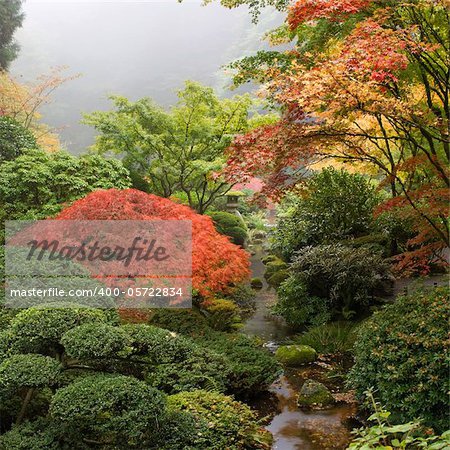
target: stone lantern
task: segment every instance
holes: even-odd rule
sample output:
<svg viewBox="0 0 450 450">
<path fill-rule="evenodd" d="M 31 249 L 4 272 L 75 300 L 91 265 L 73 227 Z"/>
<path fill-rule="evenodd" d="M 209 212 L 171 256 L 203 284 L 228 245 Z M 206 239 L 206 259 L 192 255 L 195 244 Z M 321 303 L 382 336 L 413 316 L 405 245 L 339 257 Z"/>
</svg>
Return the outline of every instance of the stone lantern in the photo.
<svg viewBox="0 0 450 450">
<path fill-rule="evenodd" d="M 244 192 L 238 191 L 229 191 L 226 196 L 227 196 L 227 201 L 226 205 L 227 209 L 230 213 L 234 213 L 238 209 L 239 205 L 239 198 L 245 196 Z"/>
</svg>

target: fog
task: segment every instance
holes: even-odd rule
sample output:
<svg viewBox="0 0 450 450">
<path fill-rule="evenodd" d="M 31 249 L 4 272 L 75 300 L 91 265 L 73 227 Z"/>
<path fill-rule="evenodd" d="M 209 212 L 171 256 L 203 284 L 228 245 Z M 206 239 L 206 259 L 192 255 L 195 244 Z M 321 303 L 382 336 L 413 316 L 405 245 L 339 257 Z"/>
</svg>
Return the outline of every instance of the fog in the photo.
<svg viewBox="0 0 450 450">
<path fill-rule="evenodd" d="M 108 94 L 120 94 L 135 99 L 146 96 L 152 97 L 163 106 L 170 106 L 175 100 L 175 92 L 187 79 L 199 81 L 213 87 L 222 95 L 231 95 L 228 87 L 230 80 L 221 66 L 245 55 L 251 54 L 265 46 L 261 38 L 266 31 L 282 22 L 279 14 L 269 11 L 257 26 L 253 25 L 245 7 L 229 11 L 217 4 L 201 6 L 199 2 L 190 1 L 179 4 L 176 0 L 135 2 L 127 1 L 47 1 L 27 0 L 23 6 L 26 16 L 23 26 L 15 35 L 22 49 L 19 56 L 12 66 L 10 72 L 28 82 L 58 66 L 67 66 L 66 74 L 81 74 L 80 78 L 68 82 L 54 93 L 52 103 L 43 108 L 44 121 L 56 129 L 65 147 L 74 153 L 83 152 L 93 141 L 93 131 L 80 123 L 82 113 L 109 108 Z"/>
</svg>

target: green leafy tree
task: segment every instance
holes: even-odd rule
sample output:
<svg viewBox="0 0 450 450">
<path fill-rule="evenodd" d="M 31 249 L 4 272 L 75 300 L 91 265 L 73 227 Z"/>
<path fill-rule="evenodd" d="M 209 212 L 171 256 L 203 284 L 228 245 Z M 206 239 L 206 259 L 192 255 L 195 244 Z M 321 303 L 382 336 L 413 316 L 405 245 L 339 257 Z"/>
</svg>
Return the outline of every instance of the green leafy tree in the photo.
<svg viewBox="0 0 450 450">
<path fill-rule="evenodd" d="M 85 116 L 85 123 L 91 125 L 100 133 L 94 148 L 101 153 L 111 152 L 122 155 L 124 165 L 129 169 L 141 189 L 147 182 L 147 190 L 162 197 L 169 197 L 181 192 L 189 205 L 200 213 L 204 213 L 215 200 L 229 191 L 230 187 L 223 178 L 217 175 L 225 165 L 224 151 L 229 145 L 234 135 L 244 132 L 249 129 L 249 110 L 252 103 L 248 96 L 237 96 L 230 99 L 219 99 L 211 89 L 194 82 L 186 82 L 185 88 L 178 92 L 178 102 L 170 111 L 166 112 L 146 97 L 134 103 L 123 97 L 115 96 L 111 98 L 115 107 L 115 111 L 103 112 L 95 112 Z"/>
<path fill-rule="evenodd" d="M 0 0 L 0 69 L 6 70 L 11 62 L 16 58 L 19 48 L 18 44 L 14 41 L 14 34 L 17 28 L 21 27 L 25 15 L 22 12 L 22 0 Z"/>
<path fill-rule="evenodd" d="M 64 151 L 49 153 L 39 149 L 27 151 L 22 155 L 13 160 L 4 162 L 0 167 L 0 207 L 3 211 L 4 216 L 11 220 L 16 219 L 35 219 L 48 217 L 59 212 L 63 204 L 80 198 L 97 189 L 103 189 L 116 188 L 121 189 L 129 187 L 130 183 L 128 172 L 118 160 L 104 158 L 99 155 L 84 155 L 80 157 L 76 157 Z"/>
<path fill-rule="evenodd" d="M 287 198 L 279 213 L 278 227 L 274 237 L 274 248 L 289 260 L 295 251 L 307 245 L 328 244 L 345 239 L 353 238 L 369 233 L 373 222 L 373 211 L 379 200 L 370 181 L 362 175 L 350 173 L 344 170 L 337 170 L 333 168 L 326 168 L 314 174 L 307 180 L 297 196 L 292 195 Z"/>
<path fill-rule="evenodd" d="M 14 159 L 22 154 L 24 150 L 37 148 L 37 142 L 31 132 L 14 119 L 5 116 L 3 117 L 0 116 L 0 163 Z"/>
</svg>

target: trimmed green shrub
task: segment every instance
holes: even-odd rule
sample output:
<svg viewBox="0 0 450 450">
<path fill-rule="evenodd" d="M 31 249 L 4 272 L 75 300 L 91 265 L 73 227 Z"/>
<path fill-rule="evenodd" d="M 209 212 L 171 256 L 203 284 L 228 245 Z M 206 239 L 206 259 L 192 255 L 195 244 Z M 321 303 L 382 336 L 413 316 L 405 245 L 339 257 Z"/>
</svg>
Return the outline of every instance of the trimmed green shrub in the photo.
<svg viewBox="0 0 450 450">
<path fill-rule="evenodd" d="M 239 309 L 237 305 L 230 300 L 222 299 L 214 299 L 208 301 L 206 306 L 203 307 L 206 315 L 208 325 L 213 329 L 217 331 L 231 331 L 236 329 L 241 322 L 239 314 Z"/>
<path fill-rule="evenodd" d="M 91 359 L 102 358 L 125 357 L 131 352 L 131 340 L 125 330 L 120 327 L 115 327 L 107 324 L 99 323 L 87 323 L 67 331 L 62 337 L 60 342 L 64 347 L 67 356 L 78 359 Z"/>
<path fill-rule="evenodd" d="M 259 278 L 252 278 L 251 283 L 250 283 L 252 288 L 258 290 L 263 288 L 263 281 Z"/>
<path fill-rule="evenodd" d="M 288 266 L 284 261 L 279 258 L 275 257 L 276 258 L 272 258 L 266 262 L 265 263 L 266 269 L 264 275 L 264 279 L 268 280 L 276 273 L 282 270 L 287 270 Z"/>
<path fill-rule="evenodd" d="M 201 335 L 210 330 L 211 329 L 207 322 L 206 318 L 196 308 L 188 309 L 166 309 L 162 308 L 154 311 L 150 319 L 151 324 L 168 330 L 187 335 Z"/>
<path fill-rule="evenodd" d="M 285 269 L 283 269 L 274 273 L 267 279 L 267 283 L 272 287 L 277 288 L 288 278 L 289 278 L 289 271 Z"/>
<path fill-rule="evenodd" d="M 54 385 L 62 369 L 61 364 L 53 358 L 40 355 L 24 354 L 22 355 L 14 355 L 4 360 L 0 365 L 0 398 L 4 398 L 20 388 L 36 388 Z"/>
<path fill-rule="evenodd" d="M 168 409 L 164 422 L 161 425 L 158 434 L 158 440 L 148 449 L 163 450 L 209 450 L 209 438 L 210 430 L 208 422 L 204 419 L 196 418 L 191 412 Z"/>
<path fill-rule="evenodd" d="M 256 415 L 248 406 L 236 401 L 231 397 L 212 392 L 200 391 L 182 393 L 168 397 L 168 407 L 173 410 L 190 412 L 200 424 L 207 423 L 208 428 L 199 435 L 200 445 L 193 448 L 207 448 L 211 450 L 271 449 L 271 434 L 260 427 L 256 424 Z"/>
<path fill-rule="evenodd" d="M 237 215 L 228 212 L 222 211 L 211 211 L 206 214 L 211 217 L 215 224 L 217 229 L 220 233 L 225 234 L 225 230 L 230 228 L 235 227 L 245 228 L 245 224 L 241 218 Z"/>
<path fill-rule="evenodd" d="M 162 394 L 145 383 L 131 377 L 98 375 L 85 378 L 57 391 L 52 400 L 49 413 L 55 423 L 67 428 L 68 435 L 77 436 L 86 442 L 92 444 L 113 446 L 117 445 L 127 448 L 140 448 L 147 443 L 153 441 L 158 435 L 159 423 L 164 418 L 165 408 L 165 399 Z"/>
<path fill-rule="evenodd" d="M 269 263 L 281 259 L 275 255 L 271 254 L 269 255 L 267 255 L 261 258 L 261 260 L 266 266 Z"/>
<path fill-rule="evenodd" d="M 374 387 L 376 399 L 390 408 L 400 421 L 409 421 L 420 417 L 430 426 L 439 431 L 447 429 L 449 423 L 448 396 L 450 389 L 449 369 L 450 360 L 448 330 L 448 319 L 450 315 L 449 288 L 438 288 L 429 293 L 421 292 L 399 298 L 395 303 L 378 312 L 361 327 L 355 346 L 355 365 L 349 375 L 349 384 L 356 389 L 359 398 L 364 399 L 365 390 Z"/>
<path fill-rule="evenodd" d="M 64 444 L 60 441 L 61 430 L 56 430 L 52 423 L 46 419 L 42 418 L 38 418 L 37 420 L 14 426 L 10 431 L 0 436 L 0 450 L 71 450 L 76 449 L 81 450 L 82 448 L 87 449 L 88 446 Z"/>
<path fill-rule="evenodd" d="M 171 361 L 163 362 L 153 365 L 149 365 L 146 369 L 145 380 L 152 386 L 160 390 L 169 394 L 200 389 L 209 389 L 221 392 L 226 390 L 227 381 L 230 371 L 230 366 L 226 357 L 206 348 L 203 348 L 193 342 L 190 343 L 191 349 L 188 355 L 184 355 L 180 358 L 173 355 Z"/>
<path fill-rule="evenodd" d="M 144 324 L 126 324 L 120 328 L 127 334 L 130 348 L 129 355 L 146 356 L 149 364 L 157 365 L 184 359 L 190 356 L 195 346 L 191 339 L 178 335 L 174 332 L 153 326 Z"/>
<path fill-rule="evenodd" d="M 245 224 L 241 218 L 234 214 L 222 211 L 216 211 L 207 213 L 212 219 L 218 232 L 227 236 L 229 236 L 234 244 L 243 246 L 248 237 Z"/>
<path fill-rule="evenodd" d="M 225 234 L 230 237 L 233 243 L 235 244 L 243 247 L 248 237 L 248 233 L 247 232 L 244 228 L 238 227 L 232 227 L 228 229 L 227 229 Z"/>
<path fill-rule="evenodd" d="M 47 354 L 50 350 L 57 353 L 62 351 L 62 347 L 60 341 L 63 335 L 69 330 L 85 323 L 110 323 L 112 319 L 109 311 L 80 307 L 53 308 L 45 307 L 34 307 L 19 312 L 11 321 L 8 331 L 10 338 L 10 346 L 9 353 L 42 353 Z"/>
<path fill-rule="evenodd" d="M 280 366 L 272 355 L 253 340 L 241 334 L 231 334 L 214 331 L 210 327 L 196 328 L 198 316 L 194 313 L 178 311 L 172 315 L 168 310 L 168 314 L 157 314 L 157 318 L 164 318 L 164 326 L 183 331 L 187 334 L 194 337 L 194 342 L 200 347 L 224 358 L 221 362 L 226 365 L 219 369 L 213 364 L 204 367 L 210 371 L 209 377 L 201 377 L 201 369 L 197 365 L 193 365 L 195 372 L 191 377 L 189 389 L 199 383 L 204 386 L 211 386 L 217 390 L 225 390 L 241 397 L 249 397 L 257 394 L 267 389 L 270 384 L 277 379 L 281 371 Z M 158 386 L 165 391 L 172 389 L 173 380 L 170 387 L 165 386 L 163 378 L 164 372 L 164 366 L 158 372 Z M 182 384 L 189 380 L 189 373 L 186 373 L 179 368 Z M 172 378 L 176 376 L 177 367 L 175 365 L 169 369 Z M 222 370 L 224 377 L 222 381 L 216 377 L 221 373 L 215 374 L 214 370 Z M 179 367 L 185 367 L 181 362 Z M 152 374 L 152 379 L 156 376 Z"/>
</svg>

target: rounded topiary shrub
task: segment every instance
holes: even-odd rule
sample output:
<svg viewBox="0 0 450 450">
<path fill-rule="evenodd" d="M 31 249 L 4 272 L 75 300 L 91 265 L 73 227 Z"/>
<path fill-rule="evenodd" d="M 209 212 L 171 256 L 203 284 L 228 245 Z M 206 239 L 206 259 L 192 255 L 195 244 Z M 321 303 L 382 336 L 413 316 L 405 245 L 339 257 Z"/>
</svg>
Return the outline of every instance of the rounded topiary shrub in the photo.
<svg viewBox="0 0 450 450">
<path fill-rule="evenodd" d="M 426 424 L 438 430 L 447 429 L 449 422 L 448 395 L 450 389 L 449 368 L 450 359 L 449 354 L 448 320 L 450 312 L 449 299 L 449 290 L 445 288 L 438 288 L 428 293 L 417 293 L 400 298 L 392 305 L 377 313 L 361 327 L 355 346 L 355 365 L 349 375 L 349 382 L 355 388 L 360 399 L 364 398 L 364 392 L 370 388 L 374 388 L 376 398 L 397 416 L 399 420 L 407 421 L 422 417 Z"/>
<path fill-rule="evenodd" d="M 216 228 L 218 232 L 224 235 L 229 236 L 234 244 L 243 246 L 248 236 L 247 233 L 245 224 L 242 219 L 238 216 L 234 214 L 228 212 L 220 211 L 214 211 L 207 214 L 213 219 Z"/>
<path fill-rule="evenodd" d="M 56 425 L 67 430 L 66 440 L 82 439 L 86 442 L 98 446 L 106 446 L 112 448 L 141 448 L 151 442 L 157 437 L 159 424 L 164 417 L 166 403 L 164 395 L 144 382 L 131 377 L 99 374 L 91 377 L 87 377 L 57 391 L 53 397 L 49 410 L 50 416 Z"/>
</svg>

